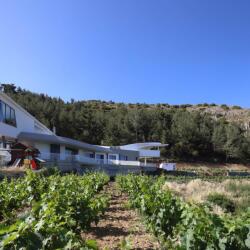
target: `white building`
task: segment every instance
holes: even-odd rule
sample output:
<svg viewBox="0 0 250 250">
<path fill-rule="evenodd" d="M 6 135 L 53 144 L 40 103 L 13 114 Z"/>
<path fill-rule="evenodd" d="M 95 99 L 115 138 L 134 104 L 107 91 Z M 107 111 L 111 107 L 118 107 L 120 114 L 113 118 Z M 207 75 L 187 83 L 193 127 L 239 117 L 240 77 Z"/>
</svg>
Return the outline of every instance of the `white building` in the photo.
<svg viewBox="0 0 250 250">
<path fill-rule="evenodd" d="M 156 142 L 141 143 L 119 146 L 103 146 L 93 145 L 83 142 L 59 136 L 54 133 L 4 93 L 0 90 L 0 152 L 9 151 L 12 155 L 12 164 L 16 162 L 13 146 L 16 143 L 20 143 L 23 145 L 37 149 L 39 154 L 39 158 L 44 160 L 48 163 L 55 163 L 59 165 L 66 162 L 71 163 L 76 163 L 82 166 L 116 165 L 133 166 L 150 166 L 146 161 L 147 158 L 160 158 L 160 152 L 159 148 L 167 145 Z M 139 161 L 143 158 L 144 162 Z M 21 164 L 20 160 L 17 164 Z M 0 157 L 5 154 L 0 154 Z"/>
</svg>

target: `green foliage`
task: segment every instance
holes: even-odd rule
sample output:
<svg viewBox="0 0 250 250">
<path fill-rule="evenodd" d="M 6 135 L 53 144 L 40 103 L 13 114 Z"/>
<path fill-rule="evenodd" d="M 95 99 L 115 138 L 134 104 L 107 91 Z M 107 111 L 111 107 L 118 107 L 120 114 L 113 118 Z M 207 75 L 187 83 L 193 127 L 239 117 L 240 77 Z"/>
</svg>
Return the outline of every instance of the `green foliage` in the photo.
<svg viewBox="0 0 250 250">
<path fill-rule="evenodd" d="M 222 108 L 225 110 L 229 110 L 229 108 L 226 104 L 222 104 L 221 107 Z"/>
<path fill-rule="evenodd" d="M 65 102 L 59 98 L 52 98 L 44 94 L 37 94 L 18 88 L 12 84 L 4 84 L 6 93 L 38 119 L 51 129 L 55 126 L 58 135 L 72 138 L 94 144 L 111 145 L 117 145 L 149 141 L 159 141 L 170 144 L 167 150 L 163 150 L 162 155 L 175 160 L 196 161 L 217 161 L 249 162 L 250 158 L 250 136 L 238 125 L 225 122 L 219 113 L 216 120 L 205 112 L 199 111 L 188 111 L 189 104 L 171 106 L 166 104 L 149 105 L 147 104 L 128 104 L 91 100 L 93 101 L 77 101 Z M 209 105 L 205 103 L 196 106 L 206 109 Z M 224 104 L 221 108 L 228 109 Z"/>
<path fill-rule="evenodd" d="M 91 222 L 97 223 L 100 214 L 104 212 L 108 202 L 108 197 L 98 194 L 98 191 L 106 184 L 109 179 L 106 175 L 94 173 L 86 175 L 82 177 L 70 174 L 63 176 L 56 174 L 46 177 L 28 170 L 26 177 L 9 181 L 5 180 L 0 183 L 1 187 L 0 200 L 2 201 L 1 208 L 2 223 L 0 225 L 0 249 L 19 249 L 23 248 L 28 249 L 79 249 L 84 246 L 89 249 L 95 249 L 93 242 L 85 242 L 81 236 L 81 230 L 85 230 L 90 226 Z"/>
<path fill-rule="evenodd" d="M 242 109 L 242 107 L 235 105 L 231 107 L 233 108 L 231 109 Z"/>
<path fill-rule="evenodd" d="M 236 207 L 233 201 L 229 199 L 226 195 L 217 193 L 212 193 L 208 195 L 207 200 L 209 202 L 215 205 L 217 205 L 224 209 L 227 212 L 231 212 L 231 213 L 235 212 L 235 209 Z"/>
<path fill-rule="evenodd" d="M 172 194 L 170 190 L 162 191 L 162 185 L 164 182 L 164 178 L 156 179 L 144 176 L 137 176 L 129 175 L 127 176 L 118 176 L 117 180 L 122 190 L 128 193 L 132 207 L 138 209 L 145 219 L 149 229 L 158 237 L 165 249 L 241 249 L 247 249 L 250 247 L 249 243 L 250 239 L 250 215 L 249 211 L 241 214 L 240 216 L 221 216 L 211 213 L 208 207 L 185 202 Z"/>
</svg>

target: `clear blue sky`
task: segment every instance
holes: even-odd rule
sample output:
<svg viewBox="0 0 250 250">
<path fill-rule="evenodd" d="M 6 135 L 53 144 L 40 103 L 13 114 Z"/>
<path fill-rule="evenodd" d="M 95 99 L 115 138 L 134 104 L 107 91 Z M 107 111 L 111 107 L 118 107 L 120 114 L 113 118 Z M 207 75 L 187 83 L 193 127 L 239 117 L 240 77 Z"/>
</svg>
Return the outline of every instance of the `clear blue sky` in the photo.
<svg viewBox="0 0 250 250">
<path fill-rule="evenodd" d="M 0 82 L 11 82 L 22 87 L 33 91 L 46 93 L 53 96 L 59 96 L 66 100 L 73 98 L 77 100 L 82 99 L 98 99 L 128 102 L 165 103 L 175 104 L 184 103 L 220 103 L 235 104 L 250 108 L 250 0 L 100 0 L 36 0 L 0 0 L 1 13 L 0 18 Z"/>
</svg>

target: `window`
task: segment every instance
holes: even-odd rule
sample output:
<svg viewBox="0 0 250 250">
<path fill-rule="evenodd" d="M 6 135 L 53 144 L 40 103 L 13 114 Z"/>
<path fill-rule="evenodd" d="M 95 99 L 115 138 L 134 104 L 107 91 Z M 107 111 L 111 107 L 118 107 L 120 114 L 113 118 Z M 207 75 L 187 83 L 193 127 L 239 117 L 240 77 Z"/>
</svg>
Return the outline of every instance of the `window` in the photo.
<svg viewBox="0 0 250 250">
<path fill-rule="evenodd" d="M 104 159 L 104 155 L 102 154 L 96 154 L 96 159 L 102 159 L 103 160 Z"/>
<path fill-rule="evenodd" d="M 120 160 L 128 161 L 126 160 L 128 160 L 128 156 L 122 155 L 120 155 Z"/>
<path fill-rule="evenodd" d="M 1 101 L 0 102 L 0 121 L 12 126 L 15 126 L 16 128 L 16 121 L 15 110 L 12 108 L 7 104 Z"/>
<path fill-rule="evenodd" d="M 116 160 L 117 159 L 117 155 L 114 154 L 110 154 L 109 156 L 109 160 Z"/>
<path fill-rule="evenodd" d="M 66 147 L 65 150 L 66 154 L 73 155 L 77 155 L 78 154 L 78 150 L 76 149 L 74 149 Z"/>
<path fill-rule="evenodd" d="M 58 144 L 51 144 L 50 147 L 50 153 L 53 153 L 60 154 L 60 145 Z"/>
</svg>

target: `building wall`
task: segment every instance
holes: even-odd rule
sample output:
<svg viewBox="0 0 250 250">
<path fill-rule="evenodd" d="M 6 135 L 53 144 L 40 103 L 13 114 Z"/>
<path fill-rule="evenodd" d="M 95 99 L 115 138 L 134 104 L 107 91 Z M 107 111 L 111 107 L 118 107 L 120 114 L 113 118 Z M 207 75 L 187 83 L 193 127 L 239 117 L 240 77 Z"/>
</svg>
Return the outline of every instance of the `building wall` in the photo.
<svg viewBox="0 0 250 250">
<path fill-rule="evenodd" d="M 100 152 L 97 153 L 96 151 L 95 155 L 95 159 L 100 159 L 98 157 L 99 155 L 103 155 L 104 157 L 104 159 L 103 159 L 105 163 L 107 160 L 107 154 L 105 153 L 98 153 Z"/>
<path fill-rule="evenodd" d="M 34 147 L 38 149 L 41 153 L 50 153 L 50 144 L 43 143 L 39 142 L 35 142 Z"/>
<path fill-rule="evenodd" d="M 93 154 L 95 152 L 85 151 L 81 149 L 79 149 L 79 155 L 86 157 L 90 157 L 90 154 Z"/>
<path fill-rule="evenodd" d="M 0 100 L 4 102 L 14 109 L 15 111 L 17 127 L 16 127 L 0 122 L 0 136 L 7 136 L 17 138 L 17 137 L 20 132 L 24 132 L 43 133 L 47 134 L 52 133 L 47 129 L 46 129 L 40 124 L 30 115 L 25 112 L 15 104 L 15 102 L 8 97 L 7 98 L 4 94 L 0 93 Z"/>
<path fill-rule="evenodd" d="M 66 157 L 65 152 L 65 145 L 60 145 L 60 160 L 65 160 Z"/>
<path fill-rule="evenodd" d="M 127 160 L 130 161 L 134 161 L 138 160 L 139 156 L 139 152 L 138 151 L 128 150 L 116 149 L 112 149 L 112 153 L 116 154 L 120 154 L 119 155 L 121 159 L 121 155 L 122 156 L 126 157 L 127 155 Z"/>
</svg>

